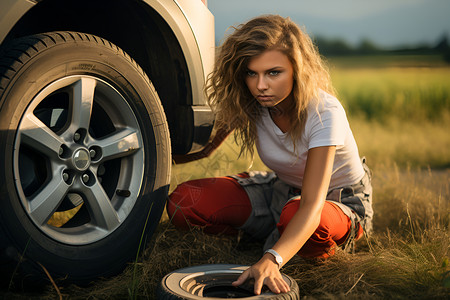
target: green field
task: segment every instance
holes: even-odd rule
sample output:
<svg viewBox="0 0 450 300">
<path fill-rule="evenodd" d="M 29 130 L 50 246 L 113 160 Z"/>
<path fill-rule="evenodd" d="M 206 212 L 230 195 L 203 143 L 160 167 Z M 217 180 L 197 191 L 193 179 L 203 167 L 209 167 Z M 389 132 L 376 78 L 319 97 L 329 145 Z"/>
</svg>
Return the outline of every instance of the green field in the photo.
<svg viewBox="0 0 450 300">
<path fill-rule="evenodd" d="M 345 106 L 352 130 L 358 143 L 361 156 L 366 156 L 374 174 L 374 235 L 357 243 L 355 254 L 339 253 L 324 263 L 313 264 L 294 257 L 282 270 L 297 280 L 302 298 L 315 299 L 446 299 L 450 293 L 449 236 L 450 210 L 450 91 L 450 66 L 443 64 L 439 57 L 403 57 L 381 56 L 377 57 L 347 57 L 330 59 L 332 77 L 339 97 Z M 224 263 L 252 264 L 260 258 L 262 243 L 250 241 L 244 236 L 232 237 L 206 235 L 197 229 L 187 232 L 177 232 L 164 215 L 153 241 L 140 259 L 115 278 L 101 281 L 88 288 L 72 287 L 61 289 L 63 296 L 70 299 L 113 299 L 120 298 L 153 299 L 156 286 L 164 275 L 175 269 L 197 264 Z M 248 170 L 265 168 L 258 158 L 238 157 L 238 147 L 230 137 L 211 157 L 184 165 L 174 165 L 171 188 L 189 179 L 232 174 Z M 57 293 L 50 285 L 44 297 L 56 299 Z"/>
<path fill-rule="evenodd" d="M 361 155 L 365 155 L 374 163 L 394 162 L 403 167 L 408 166 L 425 168 L 429 167 L 441 169 L 450 167 L 450 140 L 449 136 L 450 120 L 450 67 L 420 67 L 354 68 L 345 68 L 333 69 L 332 75 L 339 97 L 346 109 L 351 125 L 359 146 Z"/>
<path fill-rule="evenodd" d="M 382 68 L 360 69 L 334 69 L 332 75 L 339 97 L 347 109 L 349 115 L 360 115 L 368 119 L 383 121 L 392 117 L 403 120 L 415 120 L 420 121 L 429 120 L 440 121 L 450 110 L 450 104 L 448 100 L 450 96 L 450 68 Z"/>
</svg>

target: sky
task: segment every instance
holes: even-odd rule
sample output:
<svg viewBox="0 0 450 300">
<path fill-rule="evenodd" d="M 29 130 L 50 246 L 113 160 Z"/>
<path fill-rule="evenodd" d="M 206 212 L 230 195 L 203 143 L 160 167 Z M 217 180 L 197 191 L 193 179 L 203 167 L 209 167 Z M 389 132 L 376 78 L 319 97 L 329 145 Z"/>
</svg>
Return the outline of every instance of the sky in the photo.
<svg viewBox="0 0 450 300">
<path fill-rule="evenodd" d="M 259 15 L 272 13 L 291 18 L 295 22 L 306 29 L 307 33 L 313 36 L 319 36 L 332 39 L 337 38 L 343 39 L 352 45 L 356 45 L 364 39 L 368 39 L 381 47 L 388 49 L 406 46 L 415 46 L 425 43 L 432 45 L 437 44 L 445 35 L 450 40 L 450 0 L 208 0 L 208 7 L 215 17 L 215 25 L 216 41 L 221 41 L 228 27 L 245 22 L 251 18 Z"/>
</svg>

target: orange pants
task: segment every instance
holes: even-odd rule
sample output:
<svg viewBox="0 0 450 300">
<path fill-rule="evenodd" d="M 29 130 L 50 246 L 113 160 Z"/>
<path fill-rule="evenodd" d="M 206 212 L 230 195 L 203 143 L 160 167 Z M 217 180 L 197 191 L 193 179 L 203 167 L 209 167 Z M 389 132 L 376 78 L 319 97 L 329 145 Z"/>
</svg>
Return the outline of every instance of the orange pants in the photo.
<svg viewBox="0 0 450 300">
<path fill-rule="evenodd" d="M 194 180 L 180 184 L 170 196 L 167 206 L 167 211 L 173 224 L 177 227 L 183 229 L 188 229 L 192 226 L 201 227 L 206 233 L 221 234 L 236 234 L 238 230 L 248 219 L 252 211 L 252 206 L 248 196 L 244 189 L 235 179 L 228 177 L 219 177 Z M 303 246 L 297 254 L 303 257 L 326 258 L 334 254 L 335 247 L 344 243 L 349 233 L 351 226 L 351 219 L 343 213 L 341 209 L 330 201 L 326 201 L 322 211 L 320 224 L 310 238 Z M 281 235 L 299 207 L 301 197 L 292 199 L 284 206 L 279 220 L 274 220 Z M 362 230 L 360 226 L 358 236 L 362 235 Z"/>
</svg>

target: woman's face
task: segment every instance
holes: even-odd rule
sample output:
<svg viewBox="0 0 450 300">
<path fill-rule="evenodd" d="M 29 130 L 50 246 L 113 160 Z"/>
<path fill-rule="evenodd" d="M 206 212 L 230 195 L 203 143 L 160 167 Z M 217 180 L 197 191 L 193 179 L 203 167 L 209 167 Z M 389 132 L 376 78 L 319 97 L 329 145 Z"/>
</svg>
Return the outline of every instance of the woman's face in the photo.
<svg viewBox="0 0 450 300">
<path fill-rule="evenodd" d="M 293 99 L 291 94 L 293 87 L 293 67 L 287 56 L 282 52 L 278 50 L 267 50 L 261 54 L 250 59 L 247 68 L 247 73 L 245 79 L 248 89 L 258 102 L 264 107 L 273 107 L 278 105 L 288 107 L 287 104 Z"/>
</svg>

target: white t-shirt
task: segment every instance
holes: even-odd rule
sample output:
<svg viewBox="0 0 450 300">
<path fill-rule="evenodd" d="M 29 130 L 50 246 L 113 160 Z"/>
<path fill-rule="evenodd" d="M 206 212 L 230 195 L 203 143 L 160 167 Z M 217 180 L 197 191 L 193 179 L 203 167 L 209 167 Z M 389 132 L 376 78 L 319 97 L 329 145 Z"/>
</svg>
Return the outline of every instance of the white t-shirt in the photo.
<svg viewBox="0 0 450 300">
<path fill-rule="evenodd" d="M 316 110 L 316 104 L 312 103 L 308 108 L 308 114 L 303 134 L 296 144 L 295 151 L 291 139 L 287 133 L 283 133 L 273 121 L 267 108 L 262 108 L 262 116 L 257 125 L 257 136 L 256 145 L 259 156 L 266 166 L 275 172 L 281 180 L 294 187 L 301 189 L 306 162 L 308 149 L 323 146 L 336 146 L 336 151 L 329 190 L 354 184 L 361 180 L 364 175 L 364 171 L 360 159 L 357 146 L 341 103 L 334 97 L 324 92 L 320 92 L 321 100 Z"/>
</svg>

